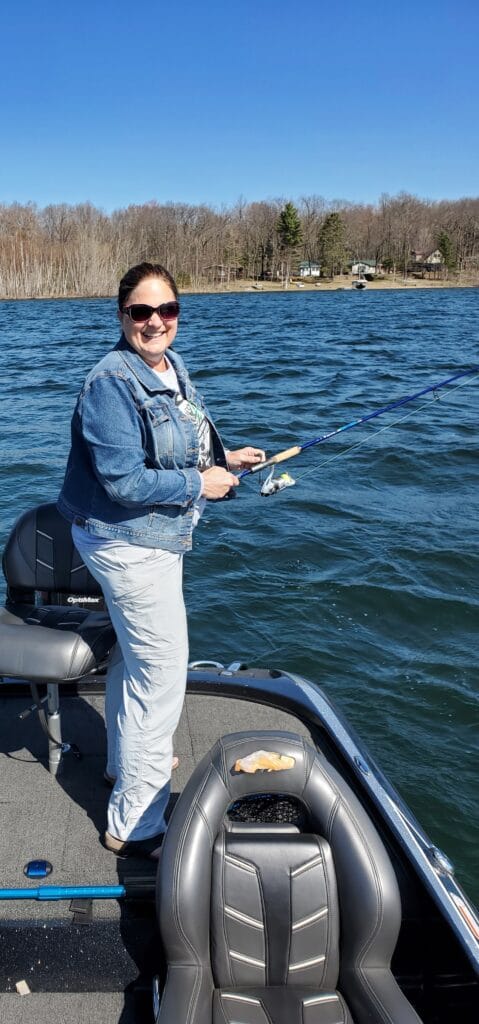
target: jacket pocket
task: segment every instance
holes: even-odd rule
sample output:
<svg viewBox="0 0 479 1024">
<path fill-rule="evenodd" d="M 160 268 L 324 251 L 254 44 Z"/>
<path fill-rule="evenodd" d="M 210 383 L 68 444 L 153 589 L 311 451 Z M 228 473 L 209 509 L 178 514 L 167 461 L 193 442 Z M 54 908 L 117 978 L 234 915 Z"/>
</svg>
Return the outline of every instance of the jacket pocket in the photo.
<svg viewBox="0 0 479 1024">
<path fill-rule="evenodd" d="M 146 434 L 146 457 L 153 467 L 166 469 L 174 467 L 174 446 L 173 427 L 171 418 L 164 408 L 155 408 L 150 406 L 144 409 L 144 418 Z"/>
</svg>

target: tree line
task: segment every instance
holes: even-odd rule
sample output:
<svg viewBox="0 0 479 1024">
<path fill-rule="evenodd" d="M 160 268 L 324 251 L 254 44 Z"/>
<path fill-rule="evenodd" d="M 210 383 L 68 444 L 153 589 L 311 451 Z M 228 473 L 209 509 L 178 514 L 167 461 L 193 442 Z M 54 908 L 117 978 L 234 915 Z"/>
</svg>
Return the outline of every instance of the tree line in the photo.
<svg viewBox="0 0 479 1024">
<path fill-rule="evenodd" d="M 253 202 L 239 201 L 229 209 L 172 202 L 131 205 L 108 214 L 89 203 L 75 205 L 57 204 L 39 208 L 34 203 L 0 205 L 0 298 L 14 298 L 68 296 L 108 296 L 116 293 L 118 281 L 128 267 L 145 259 L 165 264 L 182 287 L 198 291 L 219 282 L 225 285 L 238 278 L 257 280 L 287 278 L 297 272 L 300 261 L 319 262 L 323 276 L 335 276 L 356 260 L 373 259 L 387 272 L 407 273 L 414 252 L 428 253 L 440 248 L 444 272 L 462 279 L 479 276 L 479 198 L 429 201 L 402 192 L 396 196 L 383 195 L 377 204 L 330 202 L 319 196 L 302 197 L 295 203 L 281 199 Z"/>
</svg>

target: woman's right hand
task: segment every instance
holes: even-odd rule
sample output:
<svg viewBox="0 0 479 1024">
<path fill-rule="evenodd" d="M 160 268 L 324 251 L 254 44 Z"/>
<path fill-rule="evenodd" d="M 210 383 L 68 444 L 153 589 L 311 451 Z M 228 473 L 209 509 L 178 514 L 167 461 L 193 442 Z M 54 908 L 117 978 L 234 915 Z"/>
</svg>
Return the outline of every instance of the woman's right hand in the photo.
<svg viewBox="0 0 479 1024">
<path fill-rule="evenodd" d="M 220 466 L 213 466 L 201 473 L 202 481 L 202 497 L 213 500 L 224 498 L 231 488 L 239 485 L 239 479 L 232 473 Z"/>
</svg>

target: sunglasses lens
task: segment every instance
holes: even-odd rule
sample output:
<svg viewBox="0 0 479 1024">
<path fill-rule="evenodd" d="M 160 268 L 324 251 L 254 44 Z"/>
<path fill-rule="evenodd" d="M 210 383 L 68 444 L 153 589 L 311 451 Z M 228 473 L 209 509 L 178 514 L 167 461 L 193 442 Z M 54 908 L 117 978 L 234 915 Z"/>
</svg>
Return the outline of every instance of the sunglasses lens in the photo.
<svg viewBox="0 0 479 1024">
<path fill-rule="evenodd" d="M 172 320 L 178 318 L 180 307 L 178 301 L 173 301 L 162 304 L 157 308 L 144 304 L 134 304 L 128 307 L 128 312 L 132 321 L 137 323 L 144 322 L 150 319 L 155 311 L 159 314 L 163 320 Z"/>
<path fill-rule="evenodd" d="M 134 322 L 143 322 L 148 320 L 152 315 L 155 308 L 145 304 L 133 304 L 128 309 L 129 315 Z"/>
<path fill-rule="evenodd" d="M 166 320 L 175 319 L 178 317 L 180 309 L 178 301 L 172 301 L 164 304 L 160 306 L 160 316 Z"/>
</svg>

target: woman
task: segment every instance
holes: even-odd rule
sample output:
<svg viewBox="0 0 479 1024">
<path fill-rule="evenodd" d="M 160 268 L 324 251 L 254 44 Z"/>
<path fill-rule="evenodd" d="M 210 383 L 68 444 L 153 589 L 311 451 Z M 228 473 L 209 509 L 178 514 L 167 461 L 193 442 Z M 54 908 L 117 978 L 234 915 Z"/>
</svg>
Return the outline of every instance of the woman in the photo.
<svg viewBox="0 0 479 1024">
<path fill-rule="evenodd" d="M 206 500 L 226 499 L 239 482 L 233 471 L 248 467 L 264 459 L 264 451 L 252 447 L 226 452 L 201 398 L 193 387 L 181 358 L 170 349 L 177 332 L 179 311 L 178 292 L 172 276 L 160 265 L 143 263 L 129 270 L 120 283 L 118 301 L 122 335 L 118 344 L 90 372 L 81 391 L 72 420 L 72 443 L 64 482 L 58 503 L 59 511 L 71 522 L 74 542 L 89 570 L 101 585 L 118 641 L 106 677 L 107 776 L 114 784 L 109 804 L 104 846 L 119 856 L 138 855 L 157 857 L 164 829 L 172 761 L 172 737 L 180 717 L 185 691 L 188 654 L 187 630 L 182 588 L 182 555 L 191 548 L 192 534 Z"/>
</svg>

